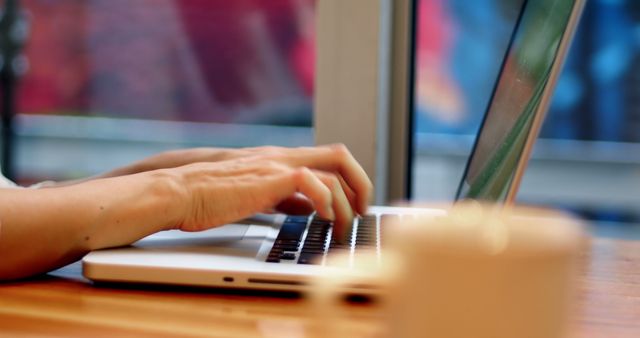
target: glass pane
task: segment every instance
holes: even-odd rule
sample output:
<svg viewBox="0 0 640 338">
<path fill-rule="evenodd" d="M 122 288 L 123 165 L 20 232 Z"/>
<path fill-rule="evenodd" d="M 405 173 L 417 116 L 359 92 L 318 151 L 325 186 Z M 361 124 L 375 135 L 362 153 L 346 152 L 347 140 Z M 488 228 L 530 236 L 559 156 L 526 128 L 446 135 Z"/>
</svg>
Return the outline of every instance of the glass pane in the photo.
<svg viewBox="0 0 640 338">
<path fill-rule="evenodd" d="M 620 142 L 640 143 L 640 54 L 640 2 L 628 0 L 617 1 L 591 0 L 587 2 L 583 18 L 562 76 L 558 84 L 552 109 L 542 134 L 543 138 L 591 141 Z"/>
<path fill-rule="evenodd" d="M 463 0 L 418 0 L 416 105 L 414 114 L 415 138 L 412 189 L 414 198 L 420 200 L 452 200 L 460 182 L 469 152 L 487 106 L 523 2 L 508 0 L 482 0 L 471 3 Z"/>
<path fill-rule="evenodd" d="M 527 3 L 519 21 L 502 68 L 501 73 L 476 141 L 458 198 L 468 198 L 492 201 L 506 201 L 516 179 L 518 165 L 525 154 L 530 134 L 537 131 L 534 126 L 537 121 L 545 116 L 538 111 L 546 99 L 546 93 L 552 79 L 555 64 L 561 60 L 561 42 L 569 26 L 574 8 L 574 2 L 563 0 L 542 0 Z"/>
<path fill-rule="evenodd" d="M 20 85 L 18 130 L 19 136 L 18 170 L 25 181 L 44 177 L 69 178 L 104 170 L 161 150 L 187 146 L 246 146 L 263 144 L 304 145 L 312 143 L 311 120 L 314 60 L 314 0 L 27 0 L 23 2 L 29 14 L 32 29 L 25 52 L 31 66 Z"/>
<path fill-rule="evenodd" d="M 640 45 L 637 40 L 640 29 L 640 2 L 628 0 L 613 1 L 589 0 L 587 4 L 564 70 L 558 82 L 552 104 L 519 193 L 521 202 L 567 207 L 598 219 L 639 220 L 640 190 L 628 188 L 640 186 L 640 87 Z M 416 139 L 412 179 L 414 198 L 420 200 L 452 200 L 496 79 L 514 22 L 518 2 L 505 0 L 462 1 L 418 0 L 419 12 L 417 57 L 418 61 L 415 124 Z"/>
<path fill-rule="evenodd" d="M 600 0 L 589 0 L 586 5 L 585 11 L 565 68 L 557 87 L 553 103 L 534 153 L 534 158 L 524 179 L 519 198 L 527 202 L 565 206 L 582 213 L 591 218 L 602 220 L 628 221 L 640 223 L 640 213 L 637 207 L 640 203 L 640 191 L 632 187 L 640 186 L 640 61 L 640 45 L 638 41 L 640 25 L 640 2 L 629 0 L 614 1 Z"/>
</svg>

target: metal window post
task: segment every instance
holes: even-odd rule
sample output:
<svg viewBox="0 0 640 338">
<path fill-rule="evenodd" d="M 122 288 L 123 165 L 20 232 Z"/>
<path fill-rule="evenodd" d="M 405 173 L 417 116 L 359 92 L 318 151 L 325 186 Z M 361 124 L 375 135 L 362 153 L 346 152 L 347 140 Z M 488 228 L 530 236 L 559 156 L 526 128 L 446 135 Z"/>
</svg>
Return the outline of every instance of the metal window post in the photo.
<svg viewBox="0 0 640 338">
<path fill-rule="evenodd" d="M 380 204 L 407 197 L 408 182 L 407 173 L 410 146 L 409 141 L 409 111 L 412 88 L 410 83 L 412 23 L 414 0 L 319 0 L 317 14 L 317 54 L 314 123 L 317 144 L 341 142 L 348 146 L 372 179 L 376 188 L 376 203 Z"/>
<path fill-rule="evenodd" d="M 0 78 L 1 98 L 2 102 L 0 107 L 1 119 L 2 142 L 1 169 L 5 176 L 11 179 L 15 177 L 13 162 L 14 157 L 13 155 L 15 135 L 13 122 L 16 112 L 16 84 L 18 76 L 22 74 L 26 69 L 26 58 L 20 53 L 28 34 L 28 25 L 26 17 L 20 8 L 20 4 L 18 0 L 5 0 L 4 7 L 0 9 Z"/>
</svg>

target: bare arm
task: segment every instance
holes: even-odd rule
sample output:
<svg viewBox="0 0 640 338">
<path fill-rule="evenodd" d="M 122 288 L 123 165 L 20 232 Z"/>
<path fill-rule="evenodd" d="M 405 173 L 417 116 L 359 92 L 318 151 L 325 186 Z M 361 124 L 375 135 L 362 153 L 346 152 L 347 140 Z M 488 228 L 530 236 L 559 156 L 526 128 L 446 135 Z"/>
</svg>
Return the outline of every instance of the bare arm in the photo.
<svg viewBox="0 0 640 338">
<path fill-rule="evenodd" d="M 355 214 L 365 212 L 373 188 L 365 173 L 344 146 L 287 149 L 271 147 L 251 149 L 241 156 L 217 162 L 201 162 L 173 168 L 154 170 L 136 174 L 93 180 L 76 184 L 45 189 L 0 189 L 0 280 L 15 279 L 49 271 L 78 259 L 91 250 L 126 245 L 158 231 L 172 229 L 198 231 L 225 224 L 262 212 L 271 210 L 302 195 L 321 217 L 335 220 L 335 234 L 345 234 Z"/>
<path fill-rule="evenodd" d="M 91 250 L 129 244 L 145 236 L 166 228 L 175 227 L 178 220 L 176 209 L 171 207 L 172 200 L 180 198 L 172 191 L 170 178 L 161 173 L 147 173 L 110 179 L 92 181 L 67 187 L 44 189 L 0 189 L 0 280 L 20 278 L 47 271 L 75 261 Z"/>
</svg>

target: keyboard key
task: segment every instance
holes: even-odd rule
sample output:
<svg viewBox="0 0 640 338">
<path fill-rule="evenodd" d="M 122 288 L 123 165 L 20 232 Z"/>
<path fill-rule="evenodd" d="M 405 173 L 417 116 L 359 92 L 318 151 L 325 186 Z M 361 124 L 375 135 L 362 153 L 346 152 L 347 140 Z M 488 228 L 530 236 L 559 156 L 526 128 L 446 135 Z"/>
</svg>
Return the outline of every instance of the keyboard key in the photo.
<svg viewBox="0 0 640 338">
<path fill-rule="evenodd" d="M 306 224 L 302 223 L 284 223 L 279 232 L 277 239 L 286 240 L 299 240 L 304 232 Z"/>
<path fill-rule="evenodd" d="M 266 260 L 266 262 L 275 263 L 279 263 L 280 261 L 280 254 L 276 254 L 270 253 Z"/>
<path fill-rule="evenodd" d="M 329 246 L 331 248 L 350 248 L 351 244 L 351 241 L 349 241 L 346 243 L 340 243 L 332 240 Z"/>
<path fill-rule="evenodd" d="M 302 250 L 302 251 L 307 250 L 324 250 L 325 246 L 325 244 L 310 243 L 310 244 L 303 245 Z"/>
<path fill-rule="evenodd" d="M 329 226 L 333 223 L 331 221 L 320 218 L 314 218 L 311 223 L 312 226 L 316 225 Z"/>
<path fill-rule="evenodd" d="M 310 216 L 288 216 L 285 221 L 285 223 L 303 223 L 306 225 L 308 221 L 309 217 Z"/>
<path fill-rule="evenodd" d="M 267 262 L 272 262 L 276 263 L 280 262 L 282 256 L 289 257 L 289 255 L 285 255 L 284 251 L 291 252 L 297 252 L 300 246 L 302 236 L 306 228 L 308 217 L 306 216 L 293 216 L 287 218 L 285 222 L 282 226 L 274 244 L 267 259 Z M 293 258 L 287 258 L 290 259 L 295 259 L 295 255 Z"/>
<path fill-rule="evenodd" d="M 301 243 L 299 239 L 276 239 L 275 244 L 278 245 L 285 245 Z"/>
<path fill-rule="evenodd" d="M 348 253 L 355 247 L 356 251 L 376 249 L 381 242 L 379 238 L 379 232 L 378 221 L 392 222 L 398 219 L 398 215 L 384 215 L 378 216 L 369 214 L 360 217 L 354 231 L 349 234 L 345 243 L 336 242 L 328 235 L 331 230 L 332 222 L 324 219 L 314 218 L 309 221 L 308 217 L 290 216 L 283 225 L 272 250 L 266 261 L 271 262 L 280 262 L 284 260 L 297 260 L 297 264 L 320 264 L 323 256 L 328 252 L 339 252 Z"/>
<path fill-rule="evenodd" d="M 361 217 L 359 223 L 362 224 L 376 224 L 377 217 L 376 216 L 371 214 L 368 214 Z"/>
<path fill-rule="evenodd" d="M 276 240 L 276 241 L 273 247 L 275 249 L 279 249 L 285 251 L 297 251 L 300 245 L 300 241 L 284 241 Z"/>
<path fill-rule="evenodd" d="M 280 255 L 280 259 L 285 260 L 295 260 L 296 256 L 296 254 L 291 252 L 286 252 Z"/>
<path fill-rule="evenodd" d="M 293 252 L 297 252 L 300 246 L 298 245 L 289 245 L 289 246 L 282 247 L 283 251 Z"/>
<path fill-rule="evenodd" d="M 305 250 L 301 251 L 301 254 L 315 254 L 320 256 L 324 254 L 324 250 L 322 249 L 307 249 L 309 250 Z"/>
<path fill-rule="evenodd" d="M 298 264 L 318 264 L 320 263 L 320 259 L 322 256 L 321 254 L 309 253 L 302 253 L 299 258 L 298 260 Z"/>
<path fill-rule="evenodd" d="M 377 236 L 373 235 L 362 235 L 364 236 L 360 236 L 356 237 L 356 243 L 363 242 L 374 242 L 377 240 Z"/>
</svg>

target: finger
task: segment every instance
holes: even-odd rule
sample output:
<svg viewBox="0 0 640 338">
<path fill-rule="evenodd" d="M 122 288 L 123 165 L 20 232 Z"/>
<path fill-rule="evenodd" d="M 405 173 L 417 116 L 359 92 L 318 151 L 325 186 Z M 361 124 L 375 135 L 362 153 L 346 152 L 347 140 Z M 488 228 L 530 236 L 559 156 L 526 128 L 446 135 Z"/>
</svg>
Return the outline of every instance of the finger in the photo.
<svg viewBox="0 0 640 338">
<path fill-rule="evenodd" d="M 335 172 L 341 176 L 346 184 L 356 194 L 356 210 L 361 214 L 365 213 L 373 191 L 373 186 L 366 173 L 344 145 L 330 145 L 328 146 L 313 147 L 289 149 L 285 160 L 292 166 L 298 167 L 301 166 L 326 171 Z"/>
<path fill-rule="evenodd" d="M 312 171 L 329 189 L 332 195 L 332 206 L 335 216 L 333 231 L 333 238 L 339 242 L 343 243 L 346 239 L 352 228 L 354 212 L 344 191 L 342 185 L 336 175 L 320 171 Z"/>
<path fill-rule="evenodd" d="M 345 185 L 349 187 L 345 192 L 352 191 L 354 196 L 356 208 L 354 208 L 359 214 L 365 214 L 373 191 L 373 185 L 366 173 L 347 148 L 341 144 L 318 147 L 326 150 L 330 153 L 327 158 L 334 158 L 334 170 L 339 173 Z"/>
<path fill-rule="evenodd" d="M 335 216 L 332 206 L 332 194 L 328 187 L 314 174 L 307 168 L 292 168 L 287 165 L 273 161 L 230 161 L 215 163 L 199 163 L 186 166 L 175 169 L 183 179 L 187 194 L 183 208 L 184 214 L 178 223 L 181 230 L 190 231 L 198 231 L 246 218 L 256 213 L 272 209 L 295 194 L 300 193 L 307 197 L 321 217 L 334 220 Z"/>
<path fill-rule="evenodd" d="M 331 220 L 335 220 L 335 214 L 332 207 L 333 201 L 332 193 L 330 190 L 312 171 L 305 167 L 301 167 L 292 170 L 291 177 L 289 182 L 282 182 L 285 184 L 291 184 L 292 181 L 295 186 L 296 191 L 303 194 L 312 202 L 315 209 L 321 217 Z M 283 197 L 287 198 L 288 196 Z"/>
<path fill-rule="evenodd" d="M 339 180 L 343 190 L 349 202 L 349 203 L 354 211 L 360 213 L 359 210 L 356 193 L 352 190 L 350 186 L 347 184 L 341 176 L 336 176 Z"/>
<path fill-rule="evenodd" d="M 314 147 L 288 148 L 271 146 L 255 148 L 255 153 L 260 154 L 264 156 L 277 158 L 279 162 L 288 164 L 295 167 L 300 166 L 304 166 L 338 173 L 344 188 L 349 187 L 349 189 L 344 189 L 355 210 L 362 214 L 366 213 L 366 209 L 372 193 L 373 187 L 365 172 L 348 150 L 344 145 L 337 144 L 328 146 Z"/>
<path fill-rule="evenodd" d="M 303 195 L 299 193 L 295 193 L 278 204 L 275 208 L 277 212 L 293 215 L 309 215 L 315 211 L 313 204 L 308 198 Z"/>
</svg>

